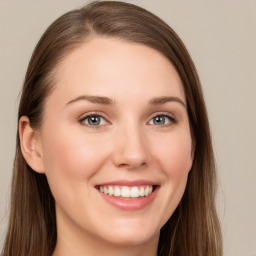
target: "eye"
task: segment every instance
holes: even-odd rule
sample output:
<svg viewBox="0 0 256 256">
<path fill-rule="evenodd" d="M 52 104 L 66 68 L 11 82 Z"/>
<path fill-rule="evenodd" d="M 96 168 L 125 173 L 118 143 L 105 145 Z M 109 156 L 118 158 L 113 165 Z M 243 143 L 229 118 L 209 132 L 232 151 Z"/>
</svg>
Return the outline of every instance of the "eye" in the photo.
<svg viewBox="0 0 256 256">
<path fill-rule="evenodd" d="M 164 125 L 168 125 L 172 123 L 176 123 L 176 119 L 174 117 L 164 114 L 159 114 L 161 115 L 157 115 L 152 118 L 149 123 L 151 125 L 159 125 L 157 126 Z"/>
<path fill-rule="evenodd" d="M 95 127 L 97 126 L 101 126 L 107 124 L 107 123 L 106 119 L 99 115 L 88 115 L 84 117 L 79 120 L 79 122 L 83 125 Z"/>
</svg>

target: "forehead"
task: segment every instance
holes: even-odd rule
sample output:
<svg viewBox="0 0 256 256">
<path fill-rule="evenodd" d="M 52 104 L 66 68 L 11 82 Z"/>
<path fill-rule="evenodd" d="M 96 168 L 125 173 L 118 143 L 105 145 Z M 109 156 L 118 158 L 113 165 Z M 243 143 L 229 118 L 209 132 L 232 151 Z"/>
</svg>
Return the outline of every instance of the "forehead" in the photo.
<svg viewBox="0 0 256 256">
<path fill-rule="evenodd" d="M 82 94 L 102 95 L 112 98 L 120 98 L 120 93 L 131 97 L 142 96 L 146 97 L 159 96 L 164 96 L 161 94 L 170 94 L 181 97 L 185 101 L 182 83 L 178 74 L 174 67 L 171 63 L 163 54 L 156 50 L 142 44 L 134 43 L 119 39 L 113 38 L 107 38 L 97 37 L 89 40 L 67 55 L 65 59 L 60 64 L 57 69 L 58 78 L 53 95 L 61 94 L 63 98 L 72 97 L 76 97 Z"/>
</svg>

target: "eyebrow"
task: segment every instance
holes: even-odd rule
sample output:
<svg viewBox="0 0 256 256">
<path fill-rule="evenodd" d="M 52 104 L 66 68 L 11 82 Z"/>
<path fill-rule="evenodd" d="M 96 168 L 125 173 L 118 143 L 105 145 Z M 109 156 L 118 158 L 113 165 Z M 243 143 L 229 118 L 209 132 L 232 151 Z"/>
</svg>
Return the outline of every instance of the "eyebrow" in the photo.
<svg viewBox="0 0 256 256">
<path fill-rule="evenodd" d="M 111 98 L 102 96 L 96 96 L 82 95 L 70 101 L 65 105 L 67 105 L 80 101 L 88 101 L 95 104 L 110 105 L 114 105 L 114 101 Z M 164 96 L 160 97 L 157 97 L 150 100 L 149 103 L 151 105 L 162 105 L 169 102 L 175 102 L 179 103 L 184 107 L 186 108 L 186 104 L 179 98 L 177 97 Z"/>
<path fill-rule="evenodd" d="M 72 104 L 72 103 L 85 100 L 90 102 L 92 103 L 106 105 L 113 105 L 114 103 L 115 102 L 111 99 L 107 97 L 97 96 L 93 96 L 83 95 L 81 96 L 80 96 L 68 102 L 66 105 Z"/>
<path fill-rule="evenodd" d="M 165 97 L 160 97 L 152 98 L 154 99 L 150 100 L 150 103 L 149 101 L 150 105 L 160 105 L 170 102 L 175 102 L 179 103 L 184 107 L 186 108 L 186 105 L 180 98 L 176 97 L 172 97 L 169 96 Z"/>
</svg>

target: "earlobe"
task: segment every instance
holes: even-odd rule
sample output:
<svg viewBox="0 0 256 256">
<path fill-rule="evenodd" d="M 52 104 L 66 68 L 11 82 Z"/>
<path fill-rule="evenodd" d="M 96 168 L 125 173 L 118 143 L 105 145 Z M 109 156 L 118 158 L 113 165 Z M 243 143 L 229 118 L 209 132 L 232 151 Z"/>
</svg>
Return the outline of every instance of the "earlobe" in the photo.
<svg viewBox="0 0 256 256">
<path fill-rule="evenodd" d="M 42 152 L 40 137 L 38 131 L 37 131 L 32 128 L 31 129 L 29 118 L 26 116 L 22 116 L 19 121 L 19 131 L 20 145 L 22 153 L 23 156 L 29 166 L 35 171 L 39 173 L 44 173 L 43 155 Z"/>
</svg>

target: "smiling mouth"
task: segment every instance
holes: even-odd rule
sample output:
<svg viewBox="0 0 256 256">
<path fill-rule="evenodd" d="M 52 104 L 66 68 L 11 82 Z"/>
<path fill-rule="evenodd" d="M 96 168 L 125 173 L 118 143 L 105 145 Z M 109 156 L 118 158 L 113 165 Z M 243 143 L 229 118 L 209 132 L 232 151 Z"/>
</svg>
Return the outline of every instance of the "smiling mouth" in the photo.
<svg viewBox="0 0 256 256">
<path fill-rule="evenodd" d="M 102 193 L 109 196 L 115 197 L 126 200 L 142 198 L 143 197 L 147 197 L 154 191 L 157 186 L 152 185 L 132 186 L 109 185 L 108 185 L 100 185 L 95 187 Z"/>
</svg>

